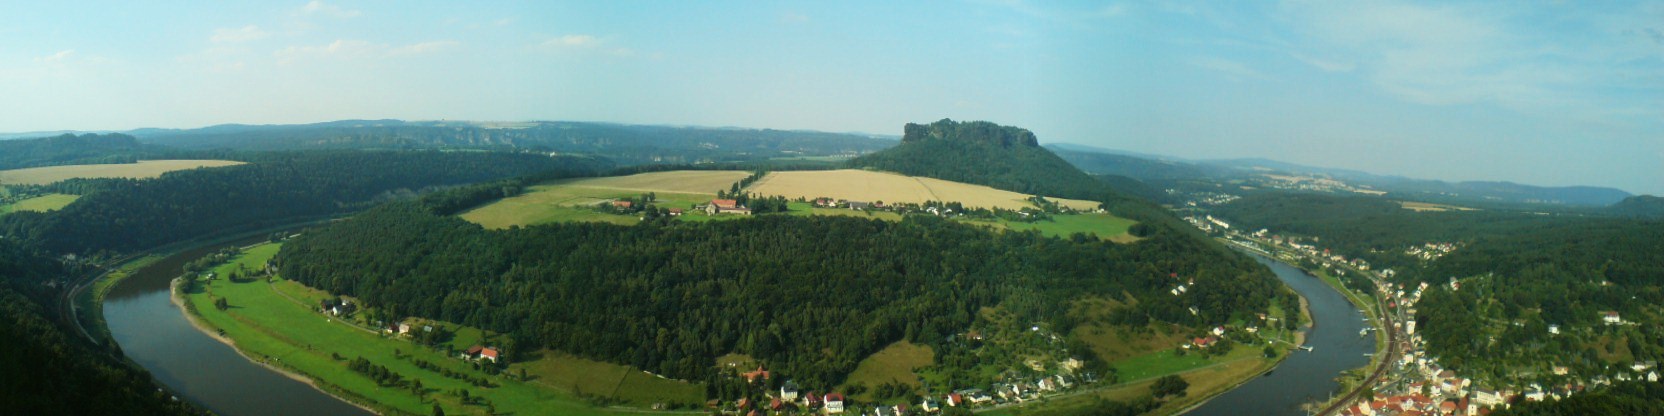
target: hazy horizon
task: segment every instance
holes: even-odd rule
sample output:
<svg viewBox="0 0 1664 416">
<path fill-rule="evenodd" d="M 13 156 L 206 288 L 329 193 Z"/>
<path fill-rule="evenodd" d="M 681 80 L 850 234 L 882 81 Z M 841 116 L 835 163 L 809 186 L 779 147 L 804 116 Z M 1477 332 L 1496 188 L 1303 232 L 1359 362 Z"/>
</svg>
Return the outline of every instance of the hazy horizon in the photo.
<svg viewBox="0 0 1664 416">
<path fill-rule="evenodd" d="M 470 4 L 295 1 L 281 4 L 5 4 L 0 14 L 0 87 L 13 93 L 0 109 L 0 132 L 198 127 L 222 124 L 300 124 L 347 119 L 466 120 L 582 120 L 636 124 L 725 126 L 899 135 L 902 123 L 942 119 L 983 120 L 1029 128 L 1045 143 L 1067 143 L 1195 159 L 1258 158 L 1424 179 L 1504 181 L 1544 186 L 1609 186 L 1640 194 L 1664 194 L 1664 46 L 1664 2 L 1415 4 L 1390 2 L 1209 4 L 964 2 L 912 4 L 864 3 L 669 3 L 650 8 L 606 3 L 522 3 Z"/>
</svg>

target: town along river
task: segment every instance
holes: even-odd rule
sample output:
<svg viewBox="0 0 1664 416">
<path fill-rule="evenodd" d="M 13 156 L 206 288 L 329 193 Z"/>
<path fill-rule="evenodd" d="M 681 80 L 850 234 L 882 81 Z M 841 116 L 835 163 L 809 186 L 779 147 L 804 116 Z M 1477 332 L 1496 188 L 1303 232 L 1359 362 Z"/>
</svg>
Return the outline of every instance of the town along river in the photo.
<svg viewBox="0 0 1664 416">
<path fill-rule="evenodd" d="M 1340 293 L 1320 280 L 1294 267 L 1254 254 L 1250 254 L 1258 261 L 1270 267 L 1277 277 L 1306 298 L 1315 326 L 1306 333 L 1306 345 L 1313 347 L 1312 351 L 1295 350 L 1271 372 L 1216 397 L 1186 414 L 1193 415 L 1305 415 L 1309 413 L 1300 408 L 1301 404 L 1328 399 L 1336 392 L 1339 385 L 1336 379 L 1343 371 L 1363 367 L 1370 361 L 1366 354 L 1374 354 L 1375 342 L 1373 331 L 1369 336 L 1359 336 L 1360 331 L 1367 323 L 1363 314 Z"/>
<path fill-rule="evenodd" d="M 170 281 L 180 275 L 185 263 L 230 243 L 194 249 L 171 256 L 141 269 L 118 284 L 106 297 L 103 308 L 109 330 L 126 355 L 152 373 L 157 380 L 192 402 L 221 415 L 366 415 L 370 413 L 319 391 L 302 382 L 292 379 L 249 361 L 227 345 L 217 341 L 196 329 L 170 299 Z M 238 246 L 253 241 L 239 241 Z"/>
</svg>

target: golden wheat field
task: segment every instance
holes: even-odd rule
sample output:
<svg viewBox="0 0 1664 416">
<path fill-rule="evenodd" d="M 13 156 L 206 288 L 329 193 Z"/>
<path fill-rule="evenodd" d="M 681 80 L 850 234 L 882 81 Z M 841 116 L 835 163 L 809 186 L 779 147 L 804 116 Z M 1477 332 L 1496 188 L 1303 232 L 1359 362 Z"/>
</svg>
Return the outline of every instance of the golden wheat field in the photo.
<svg viewBox="0 0 1664 416">
<path fill-rule="evenodd" d="M 141 179 L 158 177 L 166 172 L 192 169 L 202 167 L 218 167 L 245 164 L 244 162 L 217 160 L 151 160 L 128 164 L 107 164 L 54 166 L 0 171 L 0 184 L 15 184 L 36 185 L 47 184 L 73 178 L 130 178 Z"/>
<path fill-rule="evenodd" d="M 780 195 L 789 198 L 812 198 L 823 197 L 870 202 L 881 201 L 888 203 L 920 203 L 933 200 L 937 201 L 958 202 L 973 207 L 1017 209 L 1034 206 L 1026 200 L 1029 195 L 982 186 L 922 177 L 914 177 L 885 172 L 846 169 L 826 171 L 794 171 L 770 173 L 747 188 L 749 193 L 765 195 Z M 1100 203 L 1091 201 L 1048 198 L 1062 205 L 1081 210 L 1095 209 Z"/>
</svg>

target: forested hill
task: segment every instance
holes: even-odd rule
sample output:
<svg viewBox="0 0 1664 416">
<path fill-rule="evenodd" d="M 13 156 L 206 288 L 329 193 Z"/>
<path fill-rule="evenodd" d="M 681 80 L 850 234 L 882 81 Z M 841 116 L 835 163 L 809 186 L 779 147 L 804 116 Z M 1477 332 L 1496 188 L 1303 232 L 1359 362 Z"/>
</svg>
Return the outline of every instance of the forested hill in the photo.
<svg viewBox="0 0 1664 416">
<path fill-rule="evenodd" d="M 982 121 L 960 122 L 944 119 L 927 125 L 908 123 L 904 129 L 905 134 L 899 146 L 854 159 L 850 163 L 853 167 L 869 168 L 954 181 L 985 185 L 1000 189 L 1032 194 L 1114 203 L 1127 198 L 1039 145 L 1033 133 L 1024 129 Z"/>
<path fill-rule="evenodd" d="M 141 141 L 187 149 L 285 150 L 315 149 L 472 149 L 552 152 L 575 154 L 602 155 L 623 164 L 743 161 L 804 156 L 831 156 L 864 154 L 893 146 L 896 141 L 855 134 L 757 129 L 657 126 L 580 122 L 541 122 L 493 123 L 454 121 L 346 120 L 302 125 L 226 125 L 186 130 L 162 129 L 144 129 L 132 131 Z"/>
<path fill-rule="evenodd" d="M 1267 270 L 1240 256 L 1222 257 L 1203 240 L 1160 234 L 1131 245 L 1096 240 L 1044 238 L 1037 233 L 999 232 L 930 216 L 910 216 L 898 222 L 836 216 L 760 215 L 746 220 L 709 222 L 651 221 L 632 226 L 592 223 L 560 223 L 494 231 L 403 202 L 373 209 L 344 222 L 308 232 L 285 244 L 277 259 L 285 277 L 338 294 L 357 297 L 373 308 L 392 308 L 391 316 L 415 316 L 446 320 L 512 335 L 521 353 L 546 347 L 680 378 L 705 379 L 715 357 L 736 352 L 758 357 L 812 390 L 836 387 L 861 359 L 900 339 L 939 347 L 950 335 L 968 332 L 982 311 L 993 307 L 1011 314 L 1011 322 L 1038 323 L 1069 337 L 1086 319 L 1142 327 L 1153 320 L 1197 327 L 1247 318 L 1277 301 L 1292 309 L 1295 298 L 1280 289 Z M 1119 309 L 1109 318 L 1071 313 L 1079 299 L 1123 299 L 1136 307 Z M 1172 273 L 1195 277 L 1195 289 L 1183 299 L 1170 295 Z"/>
<path fill-rule="evenodd" d="M 65 134 L 59 136 L 35 139 L 0 140 L 0 170 L 62 165 L 89 164 L 132 163 L 143 157 L 163 151 L 159 147 L 141 144 L 136 138 L 122 134 L 89 134 L 81 135 Z"/>
<path fill-rule="evenodd" d="M 79 182 L 101 189 L 56 212 L 19 212 L 0 217 L 0 234 L 55 253 L 123 252 L 144 249 L 218 232 L 247 231 L 362 209 L 381 201 L 411 197 L 424 190 L 543 173 L 564 176 L 589 175 L 611 167 L 611 162 L 587 158 L 489 152 L 389 151 L 313 151 L 265 153 L 242 155 L 250 164 L 220 168 L 173 172 L 152 180 L 117 179 Z"/>
<path fill-rule="evenodd" d="M 1627 198 L 1607 208 L 1606 213 L 1619 216 L 1643 218 L 1664 219 L 1664 197 L 1641 195 Z"/>
<path fill-rule="evenodd" d="M 44 305 L 33 299 L 57 299 L 42 282 L 60 277 L 70 272 L 54 260 L 33 254 L 9 239 L 0 239 L 0 402 L 0 413 L 22 415 L 185 415 L 195 413 L 188 404 L 174 400 L 157 389 L 144 372 L 125 365 L 101 351 L 93 349 L 48 318 L 49 305 Z"/>
</svg>

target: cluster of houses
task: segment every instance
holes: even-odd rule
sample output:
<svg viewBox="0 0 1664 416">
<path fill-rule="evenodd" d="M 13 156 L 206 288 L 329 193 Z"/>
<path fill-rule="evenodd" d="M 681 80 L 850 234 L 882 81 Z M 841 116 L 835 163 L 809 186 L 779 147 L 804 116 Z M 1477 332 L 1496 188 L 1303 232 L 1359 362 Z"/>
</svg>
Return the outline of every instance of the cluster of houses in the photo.
<svg viewBox="0 0 1664 416">
<path fill-rule="evenodd" d="M 1175 189 L 1170 188 L 1165 190 L 1168 195 L 1181 196 L 1186 197 L 1185 205 L 1193 208 L 1205 206 L 1214 206 L 1227 204 L 1240 199 L 1240 196 L 1230 194 L 1214 192 L 1196 192 L 1183 195 L 1185 192 Z"/>
<path fill-rule="evenodd" d="M 904 403 L 889 405 L 857 403 L 840 393 L 830 392 L 805 391 L 792 380 L 781 384 L 778 390 L 768 392 L 765 401 L 755 401 L 743 398 L 726 406 L 714 399 L 707 404 L 711 409 L 726 413 L 750 416 L 769 414 L 799 414 L 810 413 L 831 415 L 892 416 L 936 414 L 949 407 L 983 407 L 1022 403 L 1039 399 L 1046 395 L 1057 394 L 1080 385 L 1084 381 L 1071 375 L 1053 374 L 1015 382 L 994 383 L 986 389 L 979 388 L 961 389 L 942 395 L 923 398 L 917 403 Z M 739 372 L 739 376 L 751 383 L 765 383 L 773 374 L 760 366 L 755 370 Z M 1064 368 L 1078 368 L 1079 362 L 1064 363 Z"/>
<path fill-rule="evenodd" d="M 1454 251 L 1458 246 L 1454 243 L 1433 243 L 1429 242 L 1419 246 L 1411 246 L 1404 251 L 1406 255 L 1417 258 L 1424 261 L 1430 261 L 1435 260 Z"/>
</svg>

